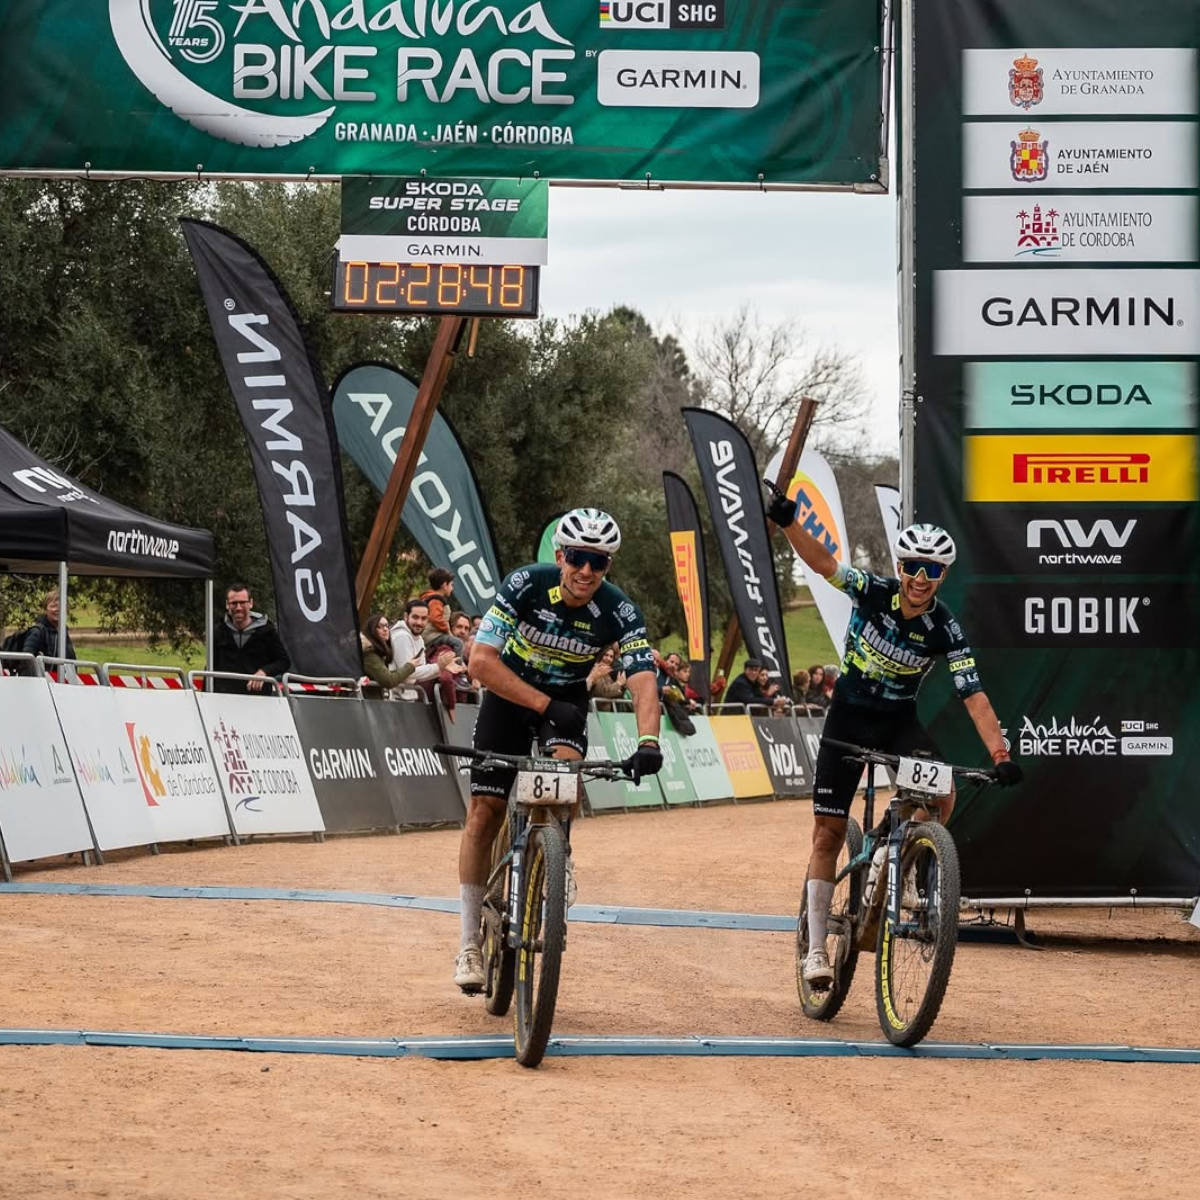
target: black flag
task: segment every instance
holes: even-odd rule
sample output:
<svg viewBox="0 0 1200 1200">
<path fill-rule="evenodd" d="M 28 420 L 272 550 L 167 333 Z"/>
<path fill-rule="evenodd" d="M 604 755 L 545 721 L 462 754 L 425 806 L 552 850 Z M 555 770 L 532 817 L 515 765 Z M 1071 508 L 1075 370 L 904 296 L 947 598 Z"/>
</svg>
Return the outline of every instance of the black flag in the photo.
<svg viewBox="0 0 1200 1200">
<path fill-rule="evenodd" d="M 723 416 L 704 409 L 685 407 L 682 411 L 695 451 L 737 617 L 749 654 L 763 661 L 771 679 L 779 683 L 781 694 L 791 697 L 792 687 L 778 591 L 762 499 L 762 489 L 753 453 L 743 434 Z"/>
<path fill-rule="evenodd" d="M 706 703 L 709 698 L 710 621 L 703 535 L 696 503 L 686 482 L 678 474 L 664 470 L 663 480 L 672 553 L 677 589 L 685 617 L 689 660 L 693 668 L 688 682 Z"/>
<path fill-rule="evenodd" d="M 182 221 L 221 358 L 246 435 L 260 495 L 276 598 L 278 627 L 296 672 L 316 676 L 360 676 L 362 671 L 337 441 L 328 393 L 311 358 L 291 303 L 270 270 L 247 244 L 217 226 L 186 219 Z"/>
</svg>

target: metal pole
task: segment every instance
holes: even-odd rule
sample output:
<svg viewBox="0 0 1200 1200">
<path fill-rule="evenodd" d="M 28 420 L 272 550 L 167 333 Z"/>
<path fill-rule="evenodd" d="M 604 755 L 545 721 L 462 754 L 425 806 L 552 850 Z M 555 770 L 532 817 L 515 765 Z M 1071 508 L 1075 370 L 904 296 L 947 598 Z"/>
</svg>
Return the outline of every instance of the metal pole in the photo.
<svg viewBox="0 0 1200 1200">
<path fill-rule="evenodd" d="M 215 622 L 214 613 L 215 595 L 214 582 L 212 578 L 208 578 L 205 583 L 205 669 L 210 672 L 215 669 L 213 663 L 214 653 Z M 209 675 L 205 680 L 205 690 L 212 692 L 212 679 Z"/>
<path fill-rule="evenodd" d="M 913 0 L 901 0 L 898 42 L 901 52 L 899 121 L 901 142 L 899 149 L 900 162 L 899 197 L 899 303 L 901 330 L 900 472 L 901 476 L 901 526 L 914 520 L 914 463 L 916 408 L 918 402 L 915 355 L 915 82 Z"/>
<path fill-rule="evenodd" d="M 66 659 L 66 651 L 68 604 L 68 573 L 66 561 L 60 561 L 59 566 L 59 620 L 57 634 L 57 643 L 56 656 L 60 659 Z"/>
<path fill-rule="evenodd" d="M 413 409 L 368 541 L 356 579 L 356 593 L 359 624 L 364 624 L 413 479 L 420 454 L 466 325 L 466 318 L 442 316 L 432 351 L 415 398 Z"/>
</svg>

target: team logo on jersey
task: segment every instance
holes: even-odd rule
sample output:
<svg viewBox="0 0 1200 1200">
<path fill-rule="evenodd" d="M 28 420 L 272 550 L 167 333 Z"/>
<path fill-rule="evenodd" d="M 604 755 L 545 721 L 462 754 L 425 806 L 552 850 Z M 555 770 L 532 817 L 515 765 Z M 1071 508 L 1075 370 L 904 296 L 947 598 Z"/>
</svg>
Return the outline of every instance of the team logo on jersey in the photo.
<svg viewBox="0 0 1200 1200">
<path fill-rule="evenodd" d="M 1008 74 L 1008 86 L 1010 103 L 1027 111 L 1041 102 L 1044 97 L 1043 71 L 1038 65 L 1038 60 L 1026 54 L 1014 60 Z"/>
<path fill-rule="evenodd" d="M 1039 132 L 1031 128 L 1026 128 L 1019 133 L 1017 140 L 1011 141 L 1010 167 L 1013 179 L 1023 183 L 1043 181 L 1048 175 L 1048 140 L 1042 139 Z"/>
</svg>

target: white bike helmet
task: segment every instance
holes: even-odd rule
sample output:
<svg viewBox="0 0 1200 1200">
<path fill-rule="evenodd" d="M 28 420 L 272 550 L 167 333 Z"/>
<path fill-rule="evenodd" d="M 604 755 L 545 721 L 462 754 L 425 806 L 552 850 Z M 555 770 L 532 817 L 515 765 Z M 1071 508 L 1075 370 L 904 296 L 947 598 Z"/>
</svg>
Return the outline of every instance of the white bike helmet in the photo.
<svg viewBox="0 0 1200 1200">
<path fill-rule="evenodd" d="M 620 549 L 621 535 L 616 521 L 608 514 L 596 508 L 581 507 L 568 512 L 559 521 L 554 537 L 555 544 L 558 548 L 579 547 L 613 555 Z"/>
<path fill-rule="evenodd" d="M 900 532 L 897 539 L 896 550 L 899 559 L 919 558 L 949 566 L 954 563 L 956 556 L 956 549 L 954 541 L 946 531 L 935 525 L 927 523 L 910 524 Z"/>
</svg>

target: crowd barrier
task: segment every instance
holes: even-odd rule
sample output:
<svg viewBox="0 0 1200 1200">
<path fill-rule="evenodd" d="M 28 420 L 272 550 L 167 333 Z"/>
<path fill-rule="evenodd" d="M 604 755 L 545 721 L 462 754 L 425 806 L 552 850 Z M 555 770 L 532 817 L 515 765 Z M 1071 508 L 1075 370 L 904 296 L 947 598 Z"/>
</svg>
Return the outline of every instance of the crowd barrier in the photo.
<svg viewBox="0 0 1200 1200">
<path fill-rule="evenodd" d="M 13 862 L 68 855 L 212 838 L 236 842 L 248 836 L 366 831 L 462 821 L 468 796 L 468 775 L 430 749 L 438 741 L 470 745 L 478 707 L 459 702 L 452 714 L 439 702 L 386 702 L 365 698 L 354 681 L 336 688 L 305 680 L 303 693 L 285 676 L 276 696 L 206 692 L 204 672 L 183 673 L 173 668 L 140 668 L 138 676 L 76 662 L 52 675 L 0 677 L 0 858 L 7 879 Z M 763 711 L 693 716 L 694 732 L 684 737 L 664 718 L 662 731 L 663 771 L 635 786 L 630 782 L 588 782 L 584 795 L 592 812 L 809 794 L 821 720 Z M 636 750 L 637 734 L 631 703 L 614 701 L 594 704 L 588 718 L 591 757 L 624 760 Z"/>
</svg>

